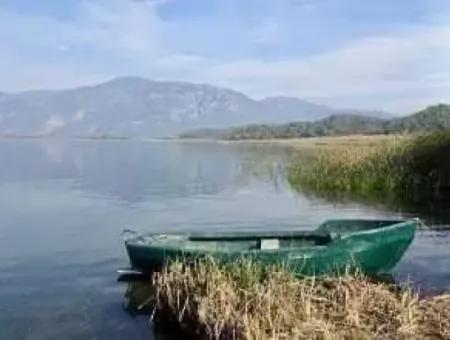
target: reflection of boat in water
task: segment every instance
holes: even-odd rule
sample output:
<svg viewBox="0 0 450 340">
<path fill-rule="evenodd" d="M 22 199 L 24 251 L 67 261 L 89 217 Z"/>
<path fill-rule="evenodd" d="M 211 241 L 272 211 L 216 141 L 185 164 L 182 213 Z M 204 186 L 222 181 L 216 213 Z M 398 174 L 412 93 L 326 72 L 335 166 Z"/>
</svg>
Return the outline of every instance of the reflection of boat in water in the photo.
<svg viewBox="0 0 450 340">
<path fill-rule="evenodd" d="M 331 220 L 324 223 L 314 230 L 300 231 L 245 233 L 240 232 L 225 234 L 186 234 L 170 235 L 153 234 L 133 235 L 125 239 L 125 243 L 132 267 L 144 271 L 162 266 L 173 259 L 180 258 L 189 260 L 209 256 L 225 262 L 246 258 L 265 264 L 283 264 L 298 275 L 321 275 L 344 271 L 350 267 L 356 267 L 366 274 L 374 275 L 390 272 L 403 255 L 413 240 L 418 223 L 416 219 L 402 221 L 394 220 Z"/>
<path fill-rule="evenodd" d="M 119 281 L 127 281 L 127 288 L 124 297 L 124 309 L 131 314 L 150 314 L 153 312 L 155 305 L 155 297 L 156 299 L 155 289 L 152 283 L 152 280 L 148 278 L 148 276 L 143 277 L 143 279 L 130 279 L 129 277 L 125 278 L 119 276 Z"/>
<path fill-rule="evenodd" d="M 188 339 L 185 334 L 181 333 L 179 329 L 173 327 L 173 324 L 164 322 L 166 320 L 161 320 L 156 313 L 156 293 L 155 288 L 152 283 L 152 279 L 147 275 L 138 276 L 120 275 L 117 281 L 126 282 L 127 286 L 124 296 L 124 308 L 127 313 L 134 317 L 143 317 L 150 325 L 152 334 L 151 339 L 158 340 Z"/>
</svg>

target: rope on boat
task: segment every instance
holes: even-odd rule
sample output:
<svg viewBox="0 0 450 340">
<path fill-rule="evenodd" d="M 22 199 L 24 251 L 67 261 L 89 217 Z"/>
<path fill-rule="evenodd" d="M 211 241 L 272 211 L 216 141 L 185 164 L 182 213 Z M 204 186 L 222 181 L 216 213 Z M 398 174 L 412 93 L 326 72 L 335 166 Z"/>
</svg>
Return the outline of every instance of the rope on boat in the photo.
<svg viewBox="0 0 450 340">
<path fill-rule="evenodd" d="M 131 235 L 137 235 L 137 232 L 131 229 L 124 229 L 121 234 L 122 237 L 124 241 L 127 241 L 129 239 Z M 128 237 L 126 236 L 129 235 Z"/>
<path fill-rule="evenodd" d="M 429 230 L 431 229 L 430 226 L 426 225 L 420 218 L 415 218 L 414 220 L 416 221 L 418 226 L 417 229 L 420 230 Z"/>
</svg>

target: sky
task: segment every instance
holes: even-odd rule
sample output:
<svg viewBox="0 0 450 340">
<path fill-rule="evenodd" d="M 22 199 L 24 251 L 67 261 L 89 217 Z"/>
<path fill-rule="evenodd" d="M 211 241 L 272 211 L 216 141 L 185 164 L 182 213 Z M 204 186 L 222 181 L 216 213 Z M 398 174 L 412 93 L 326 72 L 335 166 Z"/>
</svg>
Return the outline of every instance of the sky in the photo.
<svg viewBox="0 0 450 340">
<path fill-rule="evenodd" d="M 351 0 L 80 0 L 0 0 L 0 91 L 11 92 L 35 89 L 57 89 L 94 84 L 119 76 L 136 76 L 159 80 L 173 80 L 208 83 L 241 91 L 255 99 L 271 96 L 292 96 L 337 107 L 374 109 L 400 113 L 408 113 L 438 102 L 450 102 L 450 0 L 383 0 L 373 1 Z"/>
</svg>

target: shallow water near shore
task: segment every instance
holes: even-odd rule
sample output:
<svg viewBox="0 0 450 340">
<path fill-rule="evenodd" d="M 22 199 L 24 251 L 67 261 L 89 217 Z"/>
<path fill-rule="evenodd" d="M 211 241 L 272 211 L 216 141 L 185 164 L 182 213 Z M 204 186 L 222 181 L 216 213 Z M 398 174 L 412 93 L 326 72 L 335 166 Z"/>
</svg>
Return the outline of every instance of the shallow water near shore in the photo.
<svg viewBox="0 0 450 340">
<path fill-rule="evenodd" d="M 450 226 L 450 211 L 443 211 L 436 216 L 419 209 L 400 212 L 378 205 L 363 204 L 349 201 L 335 203 L 293 190 L 286 181 L 285 166 L 298 151 L 279 146 L 251 144 L 187 143 L 171 141 L 108 141 L 0 140 L 0 339 L 44 339 L 77 338 L 120 339 L 124 338 L 145 339 L 154 337 L 146 316 L 133 315 L 124 308 L 126 284 L 117 281 L 116 269 L 129 264 L 120 236 L 122 228 L 131 228 L 140 231 L 173 231 L 243 229 L 274 229 L 311 228 L 329 218 L 378 218 L 425 217 L 430 224 L 441 227 Z M 450 231 L 425 230 L 419 232 L 413 244 L 394 271 L 397 281 L 409 281 L 426 294 L 450 289 Z"/>
</svg>

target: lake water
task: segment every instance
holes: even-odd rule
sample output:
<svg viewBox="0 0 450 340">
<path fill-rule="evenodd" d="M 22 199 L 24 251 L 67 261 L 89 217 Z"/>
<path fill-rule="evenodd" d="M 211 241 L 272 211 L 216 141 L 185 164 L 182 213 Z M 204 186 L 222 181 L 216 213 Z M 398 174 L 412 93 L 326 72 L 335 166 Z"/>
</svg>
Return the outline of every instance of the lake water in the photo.
<svg viewBox="0 0 450 340">
<path fill-rule="evenodd" d="M 284 176 L 284 166 L 293 153 L 287 149 L 270 145 L 137 141 L 65 141 L 39 140 L 1 140 L 0 145 L 0 339 L 148 339 L 153 337 L 148 317 L 132 315 L 124 307 L 126 284 L 117 281 L 116 268 L 127 267 L 128 261 L 120 236 L 121 230 L 126 227 L 141 231 L 161 231 L 221 229 L 310 228 L 328 218 L 343 217 L 385 218 L 420 215 L 419 210 L 402 213 L 350 202 L 337 204 L 292 191 Z M 401 280 L 408 279 L 426 291 L 450 289 L 450 234 L 445 231 L 421 231 L 412 246 L 396 269 L 395 276 Z M 439 223 L 450 223 L 445 217 Z"/>
</svg>

